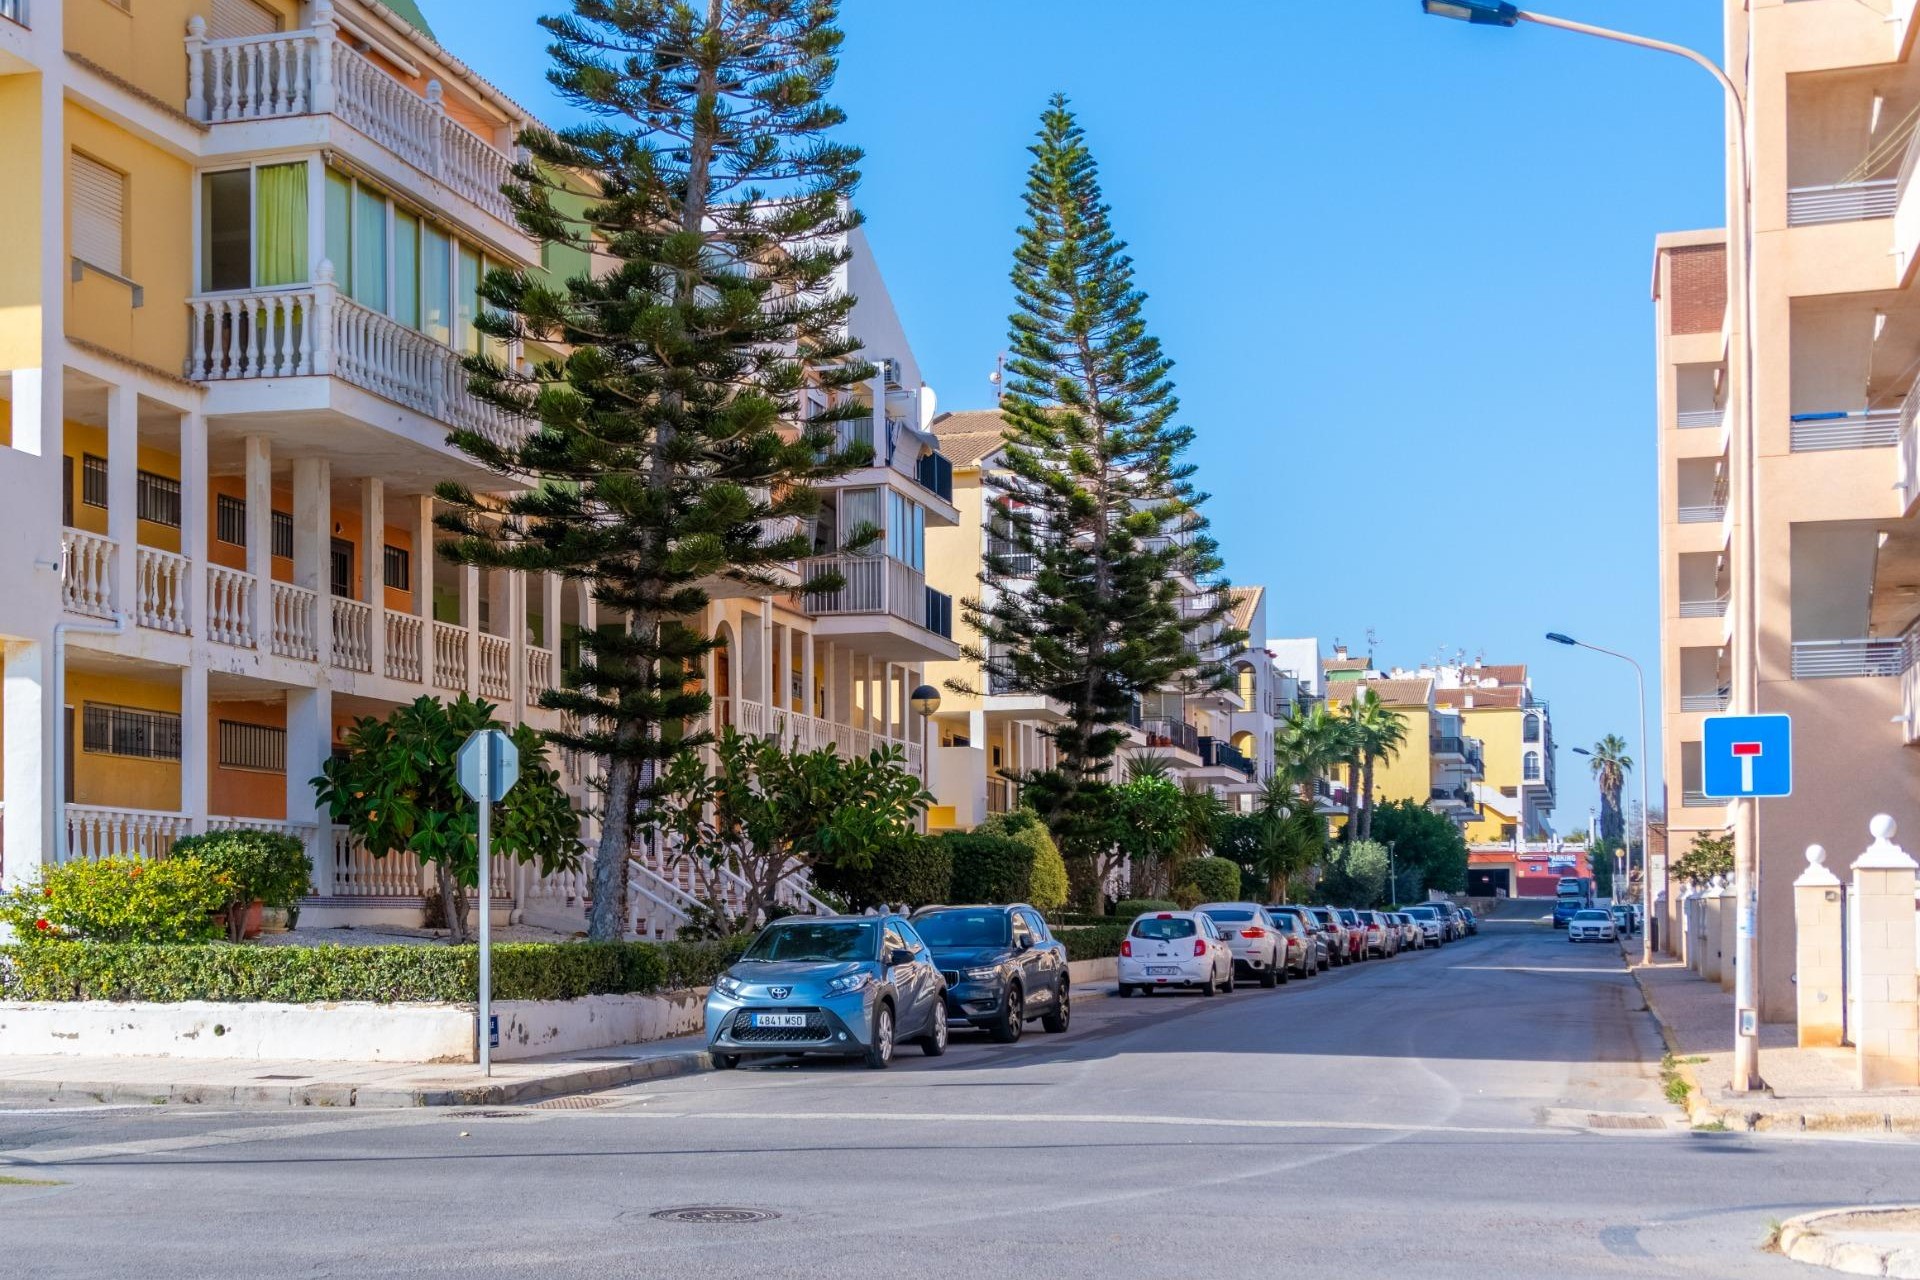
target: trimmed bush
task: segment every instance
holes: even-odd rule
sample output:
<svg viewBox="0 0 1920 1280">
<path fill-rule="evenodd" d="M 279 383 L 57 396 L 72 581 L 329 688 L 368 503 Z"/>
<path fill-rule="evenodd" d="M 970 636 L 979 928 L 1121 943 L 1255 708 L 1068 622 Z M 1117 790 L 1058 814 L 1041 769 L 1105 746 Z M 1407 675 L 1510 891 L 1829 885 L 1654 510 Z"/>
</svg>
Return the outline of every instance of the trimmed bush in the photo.
<svg viewBox="0 0 1920 1280">
<path fill-rule="evenodd" d="M 183 838 L 175 843 L 170 858 L 191 858 L 226 876 L 231 883 L 230 896 L 224 906 L 229 942 L 242 942 L 250 904 L 257 899 L 266 907 L 284 910 L 293 909 L 309 887 L 312 867 L 301 841 L 283 833 L 254 830 L 227 830 Z"/>
<path fill-rule="evenodd" d="M 1147 913 L 1180 910 L 1178 904 L 1172 901 L 1155 899 L 1127 899 L 1115 902 L 1113 916 L 1129 923 L 1136 916 Z"/>
<path fill-rule="evenodd" d="M 478 952 L 473 946 L 269 947 L 60 943 L 0 948 L 0 999 L 28 1001 L 107 1000 L 166 1002 L 188 1001 L 313 1003 L 334 1001 L 471 1003 L 477 995 Z M 706 985 L 744 950 L 748 938 L 706 943 L 506 943 L 492 947 L 493 995 L 500 1000 L 559 1000 L 599 994 L 636 994 Z"/>
<path fill-rule="evenodd" d="M 1196 902 L 1217 902 L 1238 900 L 1242 890 L 1242 878 L 1240 866 L 1228 859 L 1210 856 L 1192 860 L 1180 868 L 1182 887 L 1190 886 L 1194 892 Z"/>
<path fill-rule="evenodd" d="M 1130 921 L 1127 925 L 1110 923 L 1097 926 L 1066 928 L 1057 931 L 1055 935 L 1067 948 L 1070 961 L 1092 960 L 1117 956 L 1123 939 L 1127 936 Z"/>
<path fill-rule="evenodd" d="M 230 876 L 193 858 L 144 859 L 111 857 L 42 868 L 37 881 L 0 898 L 0 915 L 21 942 L 31 946 L 68 942 L 177 944 L 209 941 L 221 933 L 213 915 L 227 906 L 234 892 Z"/>
<path fill-rule="evenodd" d="M 1020 808 L 1007 813 L 992 815 L 975 829 L 974 834 L 1000 837 L 1018 842 L 1027 848 L 1032 854 L 1025 893 L 1020 899 L 1043 911 L 1055 910 L 1064 906 L 1068 900 L 1069 884 L 1065 863 L 1044 821 L 1032 809 Z"/>
<path fill-rule="evenodd" d="M 915 836 L 912 840 L 875 852 L 871 866 L 859 867 L 816 865 L 813 874 L 817 884 L 858 912 L 871 907 L 903 903 L 913 908 L 952 900 L 953 857 L 943 840 Z"/>
<path fill-rule="evenodd" d="M 952 863 L 951 901 L 958 903 L 1009 903 L 1030 901 L 1031 876 L 1034 857 L 1031 846 L 1008 837 L 975 831 L 946 833 L 939 838 L 938 844 L 950 852 Z"/>
</svg>

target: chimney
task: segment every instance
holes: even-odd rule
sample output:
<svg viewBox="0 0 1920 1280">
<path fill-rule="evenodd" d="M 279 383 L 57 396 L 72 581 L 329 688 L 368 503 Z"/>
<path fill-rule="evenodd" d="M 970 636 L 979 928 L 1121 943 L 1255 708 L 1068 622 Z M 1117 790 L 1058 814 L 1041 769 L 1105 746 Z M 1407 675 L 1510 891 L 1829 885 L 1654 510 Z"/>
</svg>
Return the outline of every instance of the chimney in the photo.
<svg viewBox="0 0 1920 1280">
<path fill-rule="evenodd" d="M 1347 659 L 1348 655 L 1348 649 L 1342 644 L 1335 644 L 1334 657 L 1336 661 L 1343 661 Z"/>
</svg>

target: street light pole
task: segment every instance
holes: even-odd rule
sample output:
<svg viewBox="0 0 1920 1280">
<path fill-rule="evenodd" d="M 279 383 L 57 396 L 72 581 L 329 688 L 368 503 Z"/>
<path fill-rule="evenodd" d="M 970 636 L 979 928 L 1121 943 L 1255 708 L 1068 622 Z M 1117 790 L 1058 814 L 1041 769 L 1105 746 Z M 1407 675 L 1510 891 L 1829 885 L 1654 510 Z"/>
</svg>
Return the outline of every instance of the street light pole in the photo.
<svg viewBox="0 0 1920 1280">
<path fill-rule="evenodd" d="M 1737 86 L 1718 64 L 1691 48 L 1629 33 L 1522 10 L 1508 0 L 1421 0 L 1424 12 L 1483 25 L 1511 27 L 1522 21 L 1681 57 L 1709 73 L 1721 85 L 1734 126 L 1735 188 L 1728 202 L 1729 307 L 1739 318 L 1736 418 L 1731 433 L 1732 510 L 1736 513 L 1735 566 L 1734 635 L 1731 712 L 1750 715 L 1758 712 L 1756 453 L 1754 398 L 1754 311 L 1751 164 L 1745 103 Z M 1757 800 L 1744 798 L 1734 801 L 1735 889 L 1738 921 L 1735 944 L 1735 991 L 1736 1019 L 1731 1088 L 1740 1093 L 1764 1088 L 1758 1071 L 1756 973 L 1757 937 Z"/>
</svg>

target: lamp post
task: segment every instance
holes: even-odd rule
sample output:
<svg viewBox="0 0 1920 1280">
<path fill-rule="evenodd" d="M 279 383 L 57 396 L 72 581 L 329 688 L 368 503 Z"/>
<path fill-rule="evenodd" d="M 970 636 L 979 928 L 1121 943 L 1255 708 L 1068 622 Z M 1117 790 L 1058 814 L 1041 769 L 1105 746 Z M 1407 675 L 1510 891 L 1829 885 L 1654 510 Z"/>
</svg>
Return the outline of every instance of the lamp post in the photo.
<svg viewBox="0 0 1920 1280">
<path fill-rule="evenodd" d="M 1722 89 L 1734 124 L 1735 188 L 1729 201 L 1728 255 L 1730 307 L 1737 307 L 1741 333 L 1734 350 L 1738 359 L 1736 417 L 1731 433 L 1732 506 L 1740 526 L 1736 549 L 1734 619 L 1733 687 L 1730 710 L 1737 715 L 1758 712 L 1757 641 L 1757 522 L 1755 518 L 1754 309 L 1750 155 L 1745 104 L 1737 86 L 1719 65 L 1694 49 L 1637 35 L 1523 10 L 1507 0 L 1421 0 L 1424 13 L 1482 25 L 1512 27 L 1523 21 L 1681 57 L 1711 74 Z M 1749 1093 L 1764 1087 L 1758 1072 L 1756 975 L 1757 881 L 1756 800 L 1745 798 L 1734 801 L 1735 885 L 1738 919 L 1735 946 L 1736 1021 L 1731 1089 Z"/>
</svg>

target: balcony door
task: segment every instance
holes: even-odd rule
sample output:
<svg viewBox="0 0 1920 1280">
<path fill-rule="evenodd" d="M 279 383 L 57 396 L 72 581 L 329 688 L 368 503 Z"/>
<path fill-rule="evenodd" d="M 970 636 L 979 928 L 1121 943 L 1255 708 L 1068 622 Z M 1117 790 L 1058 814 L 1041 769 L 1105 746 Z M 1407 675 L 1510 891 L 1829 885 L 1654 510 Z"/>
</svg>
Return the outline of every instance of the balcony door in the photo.
<svg viewBox="0 0 1920 1280">
<path fill-rule="evenodd" d="M 206 36 L 208 40 L 224 40 L 269 35 L 281 31 L 281 20 L 278 14 L 252 0 L 212 0 L 210 11 L 206 16 L 207 25 Z"/>
</svg>

